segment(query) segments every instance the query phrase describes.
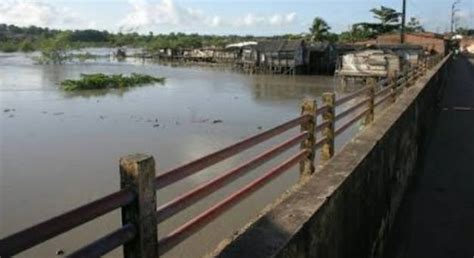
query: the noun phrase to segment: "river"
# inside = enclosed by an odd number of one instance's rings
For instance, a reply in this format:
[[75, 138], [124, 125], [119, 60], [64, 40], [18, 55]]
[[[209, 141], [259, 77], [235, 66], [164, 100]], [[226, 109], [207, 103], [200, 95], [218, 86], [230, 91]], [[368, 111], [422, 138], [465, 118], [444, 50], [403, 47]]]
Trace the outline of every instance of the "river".
[[[323, 92], [334, 90], [335, 81], [332, 77], [309, 76], [248, 75], [224, 69], [197, 67], [172, 67], [134, 59], [118, 62], [106, 58], [83, 62], [74, 62], [61, 65], [36, 65], [29, 54], [0, 54], [0, 238], [115, 191], [119, 189], [118, 161], [121, 156], [138, 152], [154, 155], [159, 173], [224, 147], [239, 140], [297, 117], [301, 100], [306, 97], [319, 98]], [[168, 253], [165, 257], [199, 257], [211, 250], [224, 238], [230, 236], [257, 215], [265, 206], [297, 182], [298, 174], [296, 167], [271, 183]], [[118, 210], [22, 253], [19, 257], [54, 257], [57, 250], [63, 250], [66, 254], [118, 228], [121, 223]], [[99, 73], [141, 73], [166, 77], [166, 83], [123, 90], [64, 92], [57, 86], [61, 80], [76, 78], [82, 73]], [[296, 133], [293, 129], [288, 133], [176, 184], [157, 193], [158, 202], [163, 203], [258, 153]], [[159, 226], [159, 233], [161, 237], [216, 202], [263, 173], [273, 165], [294, 153], [295, 149], [258, 169]], [[110, 257], [122, 256], [119, 249], [111, 253]]]

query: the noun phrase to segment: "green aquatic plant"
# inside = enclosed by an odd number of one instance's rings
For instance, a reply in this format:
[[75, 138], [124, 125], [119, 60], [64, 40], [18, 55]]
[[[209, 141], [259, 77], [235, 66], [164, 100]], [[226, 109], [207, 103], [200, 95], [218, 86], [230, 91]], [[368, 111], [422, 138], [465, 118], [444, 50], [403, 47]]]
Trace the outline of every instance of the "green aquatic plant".
[[61, 88], [67, 91], [85, 90], [98, 89], [121, 88], [133, 87], [147, 84], [158, 83], [164, 83], [165, 78], [161, 77], [154, 77], [149, 75], [145, 75], [133, 73], [129, 76], [123, 76], [122, 74], [114, 75], [107, 75], [100, 73], [95, 74], [81, 74], [81, 78], [78, 80], [65, 80], [61, 82]]

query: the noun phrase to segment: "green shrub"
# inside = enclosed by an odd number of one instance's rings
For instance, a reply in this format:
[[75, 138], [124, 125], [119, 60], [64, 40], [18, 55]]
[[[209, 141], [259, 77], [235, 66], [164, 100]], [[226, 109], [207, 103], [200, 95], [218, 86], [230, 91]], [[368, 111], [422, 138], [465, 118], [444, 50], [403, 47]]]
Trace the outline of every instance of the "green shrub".
[[77, 80], [66, 80], [61, 82], [62, 88], [67, 91], [85, 90], [96, 89], [121, 88], [140, 86], [140, 85], [156, 83], [163, 83], [165, 79], [162, 77], [155, 77], [148, 75], [144, 75], [132, 73], [131, 76], [128, 77], [121, 74], [115, 75], [107, 75], [99, 73], [97, 74], [81, 74], [81, 79]]
[[14, 42], [8, 41], [6, 42], [0, 42], [0, 50], [1, 52], [10, 53], [18, 51], [18, 46]]

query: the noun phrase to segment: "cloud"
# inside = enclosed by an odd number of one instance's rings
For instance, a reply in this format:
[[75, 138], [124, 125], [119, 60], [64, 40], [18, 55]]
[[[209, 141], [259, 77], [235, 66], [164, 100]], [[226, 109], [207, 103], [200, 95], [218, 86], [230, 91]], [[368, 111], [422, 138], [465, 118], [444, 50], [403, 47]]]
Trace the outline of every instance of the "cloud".
[[119, 24], [121, 31], [136, 31], [155, 26], [159, 26], [163, 25], [172, 26], [178, 29], [185, 27], [242, 27], [267, 26], [284, 26], [293, 24], [296, 20], [296, 13], [293, 12], [285, 14], [278, 13], [267, 16], [261, 16], [251, 13], [246, 14], [240, 17], [233, 18], [228, 16], [224, 18], [218, 15], [206, 13], [200, 9], [182, 6], [172, 0], [162, 0], [157, 3], [150, 3], [146, 0], [130, 0], [131, 10], [129, 13]]
[[28, 26], [33, 25], [47, 27], [78, 27], [82, 26], [85, 27], [89, 25], [80, 19], [70, 10], [66, 8], [58, 8], [52, 5], [39, 1], [15, 0], [1, 0], [0, 5], [0, 23], [14, 24], [20, 26]]
[[289, 24], [291, 24], [295, 21], [296, 15], [297, 14], [293, 12], [285, 15], [277, 14], [274, 15], [269, 18], [269, 23], [272, 25], [281, 26]]
[[270, 16], [260, 16], [250, 13], [241, 18], [236, 20], [234, 24], [236, 26], [248, 26], [248, 27], [264, 25], [269, 26], [283, 26], [290, 25], [294, 23], [296, 19], [296, 13], [292, 12], [287, 14], [274, 14]]
[[171, 0], [163, 0], [156, 4], [151, 4], [144, 0], [131, 0], [130, 2], [132, 9], [130, 13], [120, 23], [120, 28], [128, 30], [137, 30], [142, 27], [147, 27], [155, 25], [165, 25], [180, 26], [193, 24], [197, 22], [206, 24], [211, 26], [215, 26], [219, 25], [221, 20], [220, 17], [207, 17], [201, 10], [190, 8], [186, 8], [176, 4]]

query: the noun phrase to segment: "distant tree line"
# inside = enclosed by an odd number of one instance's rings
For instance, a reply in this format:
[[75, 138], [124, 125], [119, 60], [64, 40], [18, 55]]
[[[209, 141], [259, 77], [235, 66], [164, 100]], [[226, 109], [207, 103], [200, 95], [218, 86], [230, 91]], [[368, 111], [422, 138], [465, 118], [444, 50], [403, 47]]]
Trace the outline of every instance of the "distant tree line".
[[162, 48], [195, 48], [211, 46], [222, 47], [227, 44], [242, 41], [264, 39], [265, 37], [231, 35], [225, 36], [177, 33], [161, 34], [154, 35], [152, 31], [145, 35], [136, 33], [111, 33], [106, 31], [92, 30], [69, 30], [63, 31], [52, 29], [33, 26], [27, 27], [20, 27], [13, 25], [0, 24], [0, 51], [7, 52], [22, 51], [26, 52], [48, 48], [57, 38], [61, 38], [60, 42], [66, 44], [68, 48], [78, 48], [99, 46], [104, 47], [119, 47], [123, 46], [138, 47], [142, 47], [151, 50], [156, 50]]
[[[150, 51], [157, 51], [164, 48], [197, 48], [213, 46], [222, 47], [228, 44], [243, 41], [248, 41], [272, 39], [303, 39], [309, 41], [353, 42], [371, 39], [381, 34], [399, 31], [401, 14], [392, 8], [382, 6], [370, 10], [377, 22], [373, 23], [364, 22], [353, 24], [350, 30], [337, 34], [332, 32], [328, 23], [322, 17], [316, 17], [309, 29], [309, 33], [289, 34], [270, 37], [263, 37], [231, 35], [224, 36], [216, 35], [205, 35], [180, 33], [158, 34], [151, 32], [147, 34], [129, 33], [111, 33], [106, 31], [92, 30], [68, 30], [62, 31], [54, 29], [33, 26], [27, 27], [20, 27], [13, 25], [0, 24], [0, 51], [7, 52], [21, 51], [25, 52], [39, 50], [46, 56], [62, 55], [62, 53], [72, 48], [95, 47], [118, 47], [125, 46], [145, 48]], [[407, 32], [423, 32], [424, 29], [416, 18], [412, 17], [407, 24]], [[463, 33], [469, 33], [469, 30], [464, 29]]]

